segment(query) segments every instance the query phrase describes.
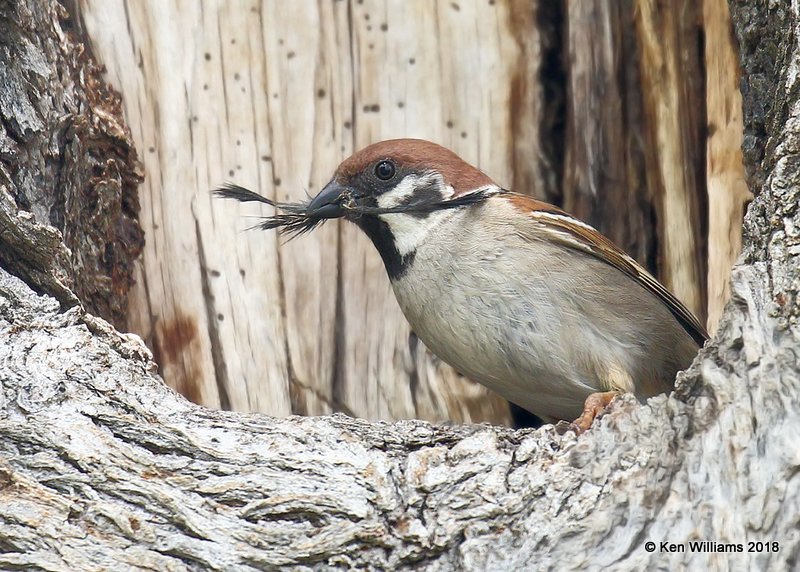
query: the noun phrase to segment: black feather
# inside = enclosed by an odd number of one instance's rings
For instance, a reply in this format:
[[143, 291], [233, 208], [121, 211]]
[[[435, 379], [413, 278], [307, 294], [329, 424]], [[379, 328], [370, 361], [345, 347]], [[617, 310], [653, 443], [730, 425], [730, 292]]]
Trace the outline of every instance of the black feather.
[[228, 198], [237, 200], [241, 202], [259, 202], [272, 206], [288, 213], [304, 214], [307, 208], [308, 202], [288, 203], [277, 202], [235, 184], [225, 184], [222, 188], [212, 191], [213, 194], [222, 198]]
[[[291, 239], [310, 231], [323, 223], [326, 219], [310, 216], [307, 212], [309, 202], [284, 203], [272, 200], [235, 184], [228, 184], [211, 192], [216, 196], [228, 199], [233, 199], [243, 202], [257, 202], [270, 205], [282, 212], [266, 217], [251, 229], [271, 230], [277, 229], [282, 233], [286, 233]], [[375, 216], [386, 214], [424, 214], [440, 210], [456, 208], [481, 202], [495, 192], [482, 190], [457, 197], [453, 199], [420, 203], [402, 204], [387, 208], [359, 205], [349, 197], [342, 197], [342, 208], [354, 215]]]
[[233, 184], [226, 184], [221, 188], [211, 191], [215, 196], [228, 199], [234, 199], [240, 202], [257, 202], [270, 205], [283, 212], [265, 217], [262, 222], [249, 228], [250, 229], [271, 230], [276, 229], [282, 234], [286, 234], [290, 240], [315, 228], [322, 223], [324, 219], [310, 217], [306, 214], [308, 202], [285, 203], [272, 200], [240, 186]]

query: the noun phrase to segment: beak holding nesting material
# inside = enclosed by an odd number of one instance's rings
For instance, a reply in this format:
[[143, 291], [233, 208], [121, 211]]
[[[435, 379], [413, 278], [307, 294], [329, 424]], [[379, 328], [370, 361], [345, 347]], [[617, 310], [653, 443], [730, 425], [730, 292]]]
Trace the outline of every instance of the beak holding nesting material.
[[[708, 336], [698, 319], [645, 269], [595, 229], [554, 206], [503, 189], [482, 172], [448, 150], [427, 141], [402, 139], [380, 142], [363, 149], [341, 163], [328, 184], [312, 200], [294, 203], [277, 202], [232, 184], [216, 191], [216, 196], [271, 205], [279, 212], [263, 218], [254, 228], [282, 230], [291, 238], [312, 230], [329, 219], [343, 218], [358, 225], [379, 252], [398, 301], [412, 328], [427, 347], [458, 370], [542, 418], [568, 420], [580, 416], [569, 428], [582, 433], [616, 395], [607, 380], [621, 376], [630, 381], [628, 390], [641, 400], [672, 388], [676, 373], [689, 365]], [[532, 195], [535, 189], [521, 189]]]
[[334, 179], [324, 187], [307, 205], [305, 215], [311, 218], [327, 219], [344, 217], [347, 207], [355, 206], [350, 189], [339, 184]]
[[312, 230], [330, 218], [335, 218], [343, 216], [343, 211], [337, 207], [332, 193], [323, 196], [324, 192], [322, 192], [309, 202], [286, 203], [272, 200], [240, 186], [232, 184], [227, 184], [221, 188], [214, 190], [213, 194], [218, 197], [232, 199], [242, 202], [256, 202], [269, 205], [277, 209], [278, 213], [263, 218], [262, 222], [250, 228], [252, 229], [269, 230], [276, 229], [285, 234], [291, 239]]

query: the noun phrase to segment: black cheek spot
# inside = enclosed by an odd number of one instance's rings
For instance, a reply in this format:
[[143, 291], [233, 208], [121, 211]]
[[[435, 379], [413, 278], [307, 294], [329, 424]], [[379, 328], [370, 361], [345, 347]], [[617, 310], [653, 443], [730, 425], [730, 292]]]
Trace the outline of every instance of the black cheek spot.
[[[423, 187], [417, 188], [412, 195], [402, 200], [400, 204], [405, 206], [412, 205], [423, 205], [433, 203], [437, 203], [443, 201], [445, 197], [442, 193], [438, 183], [434, 181]], [[424, 219], [431, 215], [433, 211], [426, 212], [424, 211], [410, 212], [409, 215], [420, 219]]]

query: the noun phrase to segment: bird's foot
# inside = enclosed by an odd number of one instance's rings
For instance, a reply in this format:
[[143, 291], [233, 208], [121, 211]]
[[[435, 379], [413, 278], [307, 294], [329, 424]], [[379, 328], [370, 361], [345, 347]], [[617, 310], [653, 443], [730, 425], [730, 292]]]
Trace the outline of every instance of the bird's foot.
[[583, 411], [579, 418], [571, 422], [561, 421], [556, 424], [556, 429], [560, 434], [564, 434], [567, 430], [573, 430], [578, 436], [590, 428], [595, 419], [601, 416], [610, 403], [620, 394], [616, 391], [608, 391], [610, 392], [594, 393], [589, 395], [585, 401]]

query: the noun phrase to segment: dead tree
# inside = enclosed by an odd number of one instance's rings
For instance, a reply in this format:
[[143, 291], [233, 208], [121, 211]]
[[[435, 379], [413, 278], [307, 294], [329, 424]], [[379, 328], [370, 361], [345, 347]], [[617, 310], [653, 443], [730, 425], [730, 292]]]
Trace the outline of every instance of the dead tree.
[[740, 249], [742, 210], [747, 194], [741, 158], [741, 119], [736, 58], [725, 0], [568, 0], [513, 0], [454, 2], [449, 0], [288, 2], [255, 0], [187, 2], [180, 0], [129, 3], [81, 0], [86, 43], [107, 71], [103, 76], [123, 94], [123, 108], [139, 150], [145, 177], [140, 189], [146, 243], [129, 299], [129, 325], [152, 349], [164, 380], [192, 401], [210, 407], [277, 415], [345, 413], [369, 419], [509, 423], [508, 404], [490, 391], [463, 378], [419, 344], [391, 294], [383, 265], [368, 239], [353, 226], [331, 223], [295, 242], [280, 241], [273, 233], [243, 232], [251, 215], [268, 214], [264, 209], [214, 202], [207, 191], [229, 179], [278, 200], [300, 200], [320, 189], [343, 158], [366, 144], [392, 137], [423, 137], [451, 148], [507, 188], [563, 206], [613, 239], [662, 281], [713, 330], [725, 304], [730, 269]]
[[[796, 157], [800, 142], [800, 78], [794, 66], [800, 54], [792, 25], [800, 18], [800, 8], [766, 1], [734, 0], [731, 5], [742, 60], [747, 177], [755, 198], [746, 215], [744, 252], [731, 277], [732, 296], [714, 338], [677, 382], [676, 392], [642, 404], [623, 398], [588, 434], [559, 436], [550, 428], [517, 431], [493, 426], [435, 426], [422, 422], [372, 423], [341, 416], [276, 419], [260, 415], [213, 411], [192, 404], [164, 385], [143, 342], [93, 316], [70, 288], [70, 277], [88, 267], [64, 246], [70, 221], [24, 203], [8, 159], [36, 139], [40, 157], [58, 157], [66, 142], [111, 137], [126, 149], [126, 130], [81, 88], [75, 92], [53, 90], [54, 83], [91, 82], [63, 28], [67, 24], [51, 6], [30, 12], [17, 3], [0, 3], [2, 128], [0, 132], [0, 487], [0, 568], [44, 570], [148, 569], [227, 570], [364, 568], [369, 569], [671, 569], [675, 568], [794, 569], [799, 559], [800, 373], [798, 354], [800, 299], [800, 171]], [[87, 113], [87, 128], [61, 132], [46, 145], [37, 138], [64, 109], [69, 120]], [[108, 162], [105, 149], [89, 177], [124, 171]], [[42, 45], [13, 38], [38, 29]], [[59, 102], [47, 113], [36, 112], [39, 99]], [[46, 79], [41, 86], [20, 80], [33, 74]], [[49, 53], [64, 67], [54, 75]], [[51, 179], [45, 178], [30, 187], [43, 188]], [[692, 547], [691, 540], [716, 543]]]

